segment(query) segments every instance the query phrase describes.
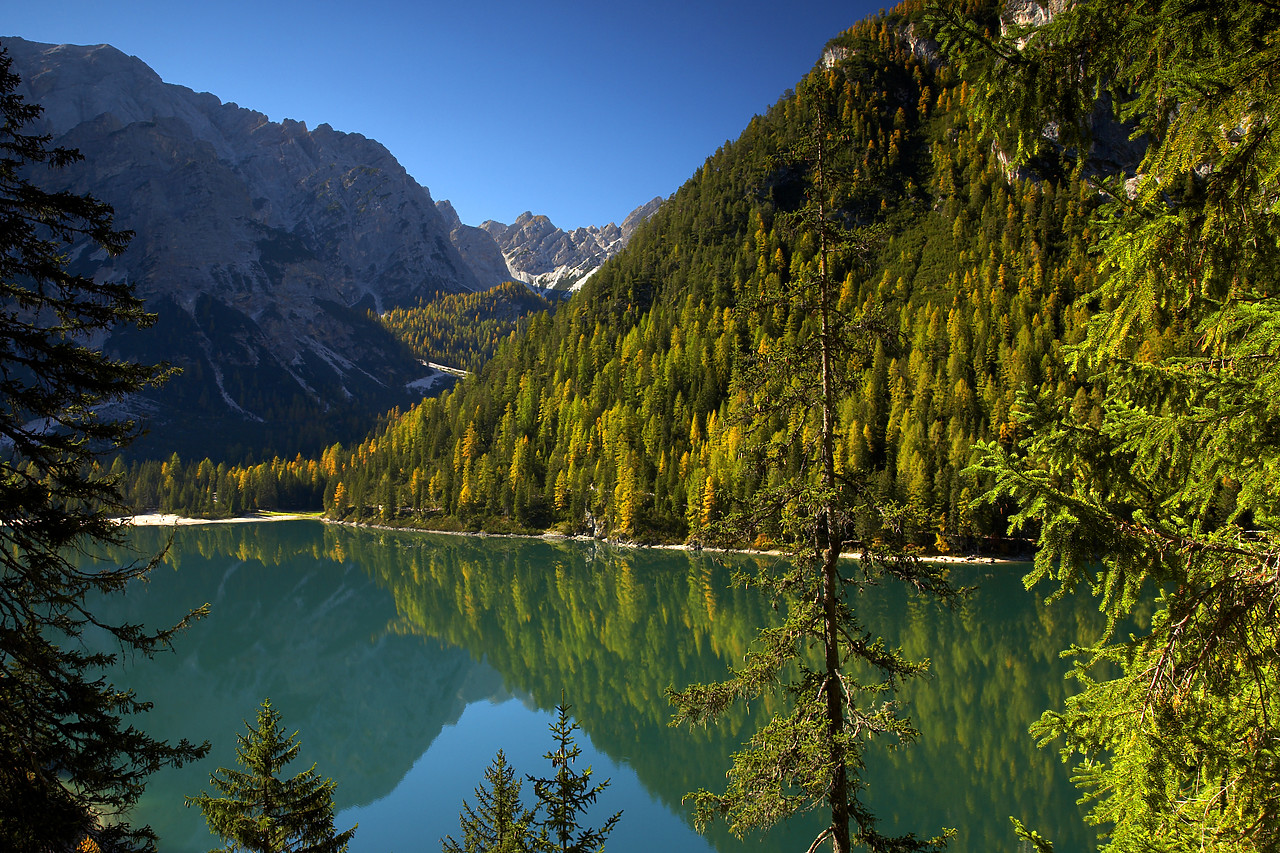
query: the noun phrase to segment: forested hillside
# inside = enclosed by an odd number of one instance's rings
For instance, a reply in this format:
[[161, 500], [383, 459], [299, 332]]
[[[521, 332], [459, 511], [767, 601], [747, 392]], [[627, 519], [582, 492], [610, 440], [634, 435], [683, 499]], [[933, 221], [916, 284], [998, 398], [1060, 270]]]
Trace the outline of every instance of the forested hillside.
[[[743, 356], [789, 345], [810, 323], [801, 309], [780, 302], [762, 311], [755, 297], [814, 267], [816, 248], [811, 237], [782, 227], [781, 216], [802, 204], [802, 173], [775, 160], [779, 151], [800, 141], [804, 105], [790, 93], [718, 151], [634, 236], [630, 245], [555, 314], [530, 317], [523, 334], [507, 338], [475, 378], [400, 415], [355, 447], [331, 446], [318, 462], [263, 465], [220, 490], [214, 465], [167, 465], [171, 483], [140, 496], [186, 494], [162, 508], [209, 511], [216, 490], [223, 508], [288, 506], [282, 493], [323, 497], [332, 517], [504, 530], [556, 528], [640, 540], [685, 540], [734, 504], [748, 502], [761, 485], [744, 451], [747, 398], [730, 390]], [[849, 177], [839, 202], [850, 224], [878, 226], [882, 235], [873, 271], [845, 278], [840, 309], [852, 313], [883, 309], [898, 328], [897, 346], [879, 348], [865, 372], [861, 391], [846, 398], [840, 410], [839, 466], [875, 472], [882, 496], [914, 504], [937, 519], [922, 543], [942, 550], [974, 547], [976, 537], [999, 536], [1006, 529], [997, 512], [969, 508], [980, 487], [963, 476], [976, 440], [1016, 441], [1013, 406], [1020, 388], [1044, 388], [1082, 413], [1096, 410], [1096, 391], [1075, 384], [1062, 365], [1061, 346], [1081, 339], [1090, 312], [1072, 301], [1094, 283], [1084, 218], [1096, 194], [1074, 176], [1033, 180], [1012, 174], [969, 122], [967, 87], [916, 34], [911, 3], [882, 18], [861, 22], [832, 41], [807, 82], [836, 102], [848, 143], [840, 166]], [[264, 474], [288, 487], [257, 486]]]
[[[738, 307], [816, 262], [813, 240], [779, 227], [779, 215], [800, 205], [799, 176], [772, 158], [797, 140], [802, 103], [790, 95], [715, 153], [635, 237], [631, 245], [552, 318], [535, 318], [524, 336], [506, 341], [476, 380], [410, 411], [353, 449], [333, 448], [325, 454], [326, 508], [334, 516], [412, 521], [447, 515], [473, 526], [504, 518], [519, 526], [591, 531], [624, 538], [684, 539], [735, 501], [748, 501], [760, 482], [743, 465], [745, 398], [730, 395], [731, 380], [743, 354], [786, 345], [808, 322], [801, 311], [780, 302], [769, 312]], [[915, 53], [902, 11], [860, 24], [834, 40], [812, 76], [836, 100], [851, 142], [843, 167], [851, 178], [841, 203], [851, 223], [883, 225], [884, 242], [873, 274], [845, 279], [841, 310], [854, 313], [883, 304], [900, 328], [900, 346], [879, 352], [865, 373], [863, 392], [847, 398], [840, 413], [842, 434], [856, 437], [838, 449], [841, 466], [876, 470], [882, 495], [915, 502], [938, 517], [940, 547], [1003, 531], [1003, 525], [967, 509], [976, 488], [961, 475], [976, 439], [1015, 440], [1011, 410], [1019, 388], [1046, 386], [1071, 405], [1087, 409], [1095, 403], [1063, 370], [1058, 347], [1079, 338], [1088, 313], [1071, 307], [1074, 296], [1093, 283], [1082, 216], [1094, 194], [1073, 179], [1034, 182], [1011, 177], [966, 119], [967, 88], [930, 56]]]
[[498, 344], [515, 330], [520, 318], [530, 313], [551, 310], [553, 304], [521, 283], [509, 281], [482, 292], [444, 295], [414, 307], [392, 309], [378, 316], [383, 325], [408, 345], [419, 358], [470, 371], [479, 370], [492, 356]]
[[[1045, 714], [1032, 733], [1060, 747], [1109, 850], [1274, 850], [1279, 845], [1277, 607], [1280, 597], [1278, 503], [1280, 194], [1280, 10], [1253, 0], [1082, 0], [1044, 5], [959, 1], [932, 9], [927, 20], [947, 52], [920, 37], [925, 14], [912, 2], [837, 36], [807, 79], [714, 155], [570, 302], [506, 339], [477, 376], [405, 413], [395, 412], [356, 447], [332, 446], [319, 458], [235, 469], [167, 462], [154, 489], [171, 508], [216, 511], [319, 501], [332, 518], [504, 530], [556, 528], [624, 539], [701, 541], [723, 516], [760, 505], [779, 480], [813, 487], [813, 443], [837, 436], [838, 485], [823, 472], [826, 493], [872, 485], [876, 503], [929, 520], [909, 533], [926, 548], [968, 550], [1013, 528], [1035, 538], [1036, 568], [1025, 580], [1094, 593], [1108, 628], [1072, 649], [1079, 692]], [[859, 380], [840, 400], [836, 427], [796, 405], [800, 369], [763, 377], [757, 369], [826, 339], [827, 282], [843, 279], [837, 311], [868, 332]], [[798, 221], [817, 206], [825, 222], [834, 208], [861, 246], [821, 246]], [[836, 550], [853, 534], [864, 555], [888, 531], [841, 517]], [[764, 524], [751, 544], [770, 545], [785, 526]], [[841, 178], [833, 193], [797, 163]], [[1019, 824], [1019, 837], [1043, 853], [1052, 846]], [[815, 131], [824, 156], [797, 159]], [[809, 526], [815, 541], [830, 533], [827, 512]], [[798, 285], [823, 281], [819, 306]], [[809, 120], [834, 111], [839, 128]], [[790, 393], [790, 409], [761, 398]]]
[[357, 441], [386, 410], [420, 400], [407, 387], [425, 375], [410, 353], [367, 316], [366, 309], [409, 306], [439, 294], [476, 291], [502, 280], [474, 271], [450, 240], [452, 226], [430, 195], [380, 143], [363, 136], [296, 121], [271, 122], [266, 115], [162, 80], [153, 68], [109, 45], [45, 44], [7, 36], [2, 41], [19, 79], [15, 93], [42, 107], [39, 132], [84, 155], [79, 162], [40, 176], [45, 191], [91, 192], [114, 209], [119, 227], [135, 233], [129, 251], [108, 258], [83, 240], [67, 247], [69, 261], [82, 276], [129, 281], [157, 319], [145, 332], [118, 328], [93, 343], [114, 358], [169, 364], [179, 369], [162, 387], [144, 389], [125, 403], [129, 416], [147, 420], [148, 431], [125, 451], [133, 459], [162, 458], [175, 451], [237, 461], [264, 454], [317, 454], [334, 440]]
[[[1088, 225], [1100, 276], [1086, 298], [1096, 310], [1082, 341], [1065, 353], [1072, 371], [1100, 397], [1086, 411], [1041, 386], [1019, 400], [1020, 439], [1016, 447], [982, 446], [978, 469], [994, 484], [984, 499], [1016, 503], [1015, 525], [1036, 534], [1036, 569], [1023, 582], [1091, 590], [1113, 625], [1154, 600], [1150, 629], [1108, 631], [1074, 653], [1079, 693], [1043, 715], [1032, 734], [1059, 747], [1090, 810], [1088, 820], [1105, 829], [1107, 852], [1160, 850], [1271, 851], [1280, 847], [1279, 604], [1280, 600], [1280, 392], [1280, 134], [1280, 6], [1255, 0], [1077, 0], [1043, 9], [1024, 3], [999, 32], [985, 20], [940, 9], [930, 17], [973, 87], [973, 115], [1014, 161], [1039, 170], [1046, 161], [1088, 172], [1100, 202]], [[1097, 115], [1116, 115], [1145, 149], [1137, 166], [1126, 170], [1107, 160]], [[1025, 830], [1022, 837], [1044, 852], [1049, 846]]]

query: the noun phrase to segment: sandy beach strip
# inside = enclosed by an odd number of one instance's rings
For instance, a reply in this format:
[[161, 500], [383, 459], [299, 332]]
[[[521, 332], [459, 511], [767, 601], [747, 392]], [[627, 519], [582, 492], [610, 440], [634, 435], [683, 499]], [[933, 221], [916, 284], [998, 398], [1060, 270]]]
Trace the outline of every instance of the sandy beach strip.
[[147, 513], [131, 516], [122, 517], [117, 520], [122, 524], [134, 526], [180, 526], [214, 524], [265, 522], [284, 521], [307, 519], [320, 519], [320, 514], [282, 513], [251, 515], [213, 519], [190, 518], [168, 513]]
[[[470, 537], [519, 538], [576, 541], [595, 541], [615, 547], [683, 551], [699, 551], [760, 557], [784, 557], [785, 553], [779, 550], [752, 550], [734, 551], [716, 548], [702, 548], [684, 544], [667, 544], [645, 545], [627, 542], [612, 542], [585, 536], [568, 536], [550, 532], [543, 534], [496, 534], [454, 531], [439, 531], [409, 527], [389, 527], [328, 520], [319, 513], [280, 513], [260, 514], [214, 519], [191, 518], [168, 513], [148, 513], [118, 518], [119, 523], [140, 527], [155, 526], [177, 526], [248, 523], [313, 519], [360, 528], [395, 532], [416, 533]], [[920, 555], [920, 559], [925, 562], [971, 565], [1015, 565], [1030, 562], [1034, 557], [934, 555]], [[857, 553], [851, 551], [841, 554], [842, 559], [857, 559]]]

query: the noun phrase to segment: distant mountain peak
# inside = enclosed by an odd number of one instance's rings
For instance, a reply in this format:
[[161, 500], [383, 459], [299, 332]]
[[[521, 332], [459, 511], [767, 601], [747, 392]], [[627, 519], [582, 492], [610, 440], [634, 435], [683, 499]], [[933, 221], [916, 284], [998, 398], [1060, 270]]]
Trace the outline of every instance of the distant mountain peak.
[[447, 200], [437, 203], [382, 144], [366, 137], [292, 119], [273, 122], [264, 114], [164, 81], [144, 62], [108, 45], [49, 45], [8, 37], [0, 40], [22, 81], [16, 93], [44, 109], [37, 130], [84, 154], [84, 161], [47, 174], [46, 188], [92, 194], [114, 207], [118, 227], [136, 232], [131, 247], [119, 258], [108, 258], [86, 242], [69, 247], [75, 273], [129, 279], [160, 320], [146, 335], [120, 330], [103, 345], [116, 356], [174, 363], [184, 372], [152, 396], [130, 404], [151, 414], [148, 452], [218, 452], [221, 445], [261, 450], [266, 435], [286, 454], [336, 438], [325, 423], [353, 424], [414, 400], [402, 390], [424, 375], [421, 366], [368, 314], [453, 292], [476, 291], [513, 279], [540, 290], [574, 288], [624, 245], [633, 227], [661, 203], [658, 198], [629, 215], [621, 228], [613, 224], [564, 232], [545, 216], [525, 211], [513, 225], [465, 226]]
[[625, 246], [634, 230], [663, 203], [659, 196], [630, 212], [621, 227], [611, 222], [603, 226], [579, 227], [568, 233], [557, 227], [547, 216], [525, 211], [510, 225], [493, 220], [482, 222], [479, 228], [491, 235], [504, 258], [511, 278], [523, 282], [535, 290], [554, 291], [576, 290], [607, 260], [617, 254]]

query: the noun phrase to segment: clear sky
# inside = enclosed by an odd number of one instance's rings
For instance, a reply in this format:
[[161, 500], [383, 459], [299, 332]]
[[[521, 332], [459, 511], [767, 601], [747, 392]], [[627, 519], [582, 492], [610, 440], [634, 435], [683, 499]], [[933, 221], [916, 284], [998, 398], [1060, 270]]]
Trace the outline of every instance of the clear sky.
[[546, 214], [562, 229], [616, 222], [651, 197], [671, 195], [725, 140], [736, 138], [753, 115], [761, 113], [815, 65], [826, 41], [887, 2], [797, 0], [661, 0], [657, 2], [557, 2], [553, 0], [363, 0], [221, 0], [189, 3], [172, 0], [0, 0], [0, 33], [45, 43], [110, 44], [141, 59], [165, 79], [262, 112], [277, 121], [288, 118], [362, 134], [383, 143], [436, 200], [449, 199], [468, 225], [492, 219], [509, 223], [525, 210]]

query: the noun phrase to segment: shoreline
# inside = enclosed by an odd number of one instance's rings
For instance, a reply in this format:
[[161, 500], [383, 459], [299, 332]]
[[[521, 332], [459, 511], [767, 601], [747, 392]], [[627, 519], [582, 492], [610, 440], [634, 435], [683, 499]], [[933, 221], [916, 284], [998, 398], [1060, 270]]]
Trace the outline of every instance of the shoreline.
[[[169, 513], [145, 513], [116, 519], [119, 523], [139, 527], [166, 526], [174, 527], [213, 524], [257, 523], [280, 521], [313, 520], [328, 524], [392, 532], [426, 533], [449, 536], [540, 539], [547, 541], [573, 541], [601, 543], [615, 547], [660, 550], [695, 551], [768, 557], [785, 557], [784, 551], [734, 550], [694, 546], [686, 544], [654, 544], [650, 545], [601, 539], [583, 535], [571, 536], [559, 533], [521, 534], [433, 530], [410, 527], [396, 527], [331, 520], [318, 513], [281, 513], [246, 515], [216, 519], [192, 518]], [[1012, 565], [1030, 562], [1034, 557], [1019, 558], [984, 556], [933, 555], [919, 558], [925, 562], [964, 565]], [[842, 554], [843, 559], [854, 559], [855, 554]]]
[[322, 515], [315, 513], [280, 513], [247, 515], [224, 518], [210, 519], [185, 517], [170, 513], [144, 513], [136, 515], [119, 517], [115, 520], [122, 525], [138, 527], [167, 526], [187, 526], [211, 524], [254, 523], [313, 519], [323, 521]]

